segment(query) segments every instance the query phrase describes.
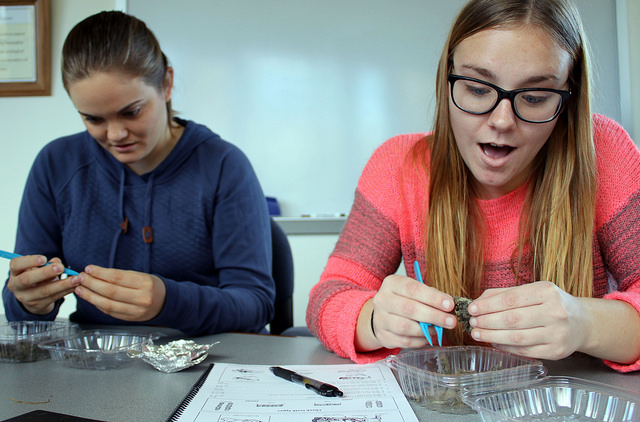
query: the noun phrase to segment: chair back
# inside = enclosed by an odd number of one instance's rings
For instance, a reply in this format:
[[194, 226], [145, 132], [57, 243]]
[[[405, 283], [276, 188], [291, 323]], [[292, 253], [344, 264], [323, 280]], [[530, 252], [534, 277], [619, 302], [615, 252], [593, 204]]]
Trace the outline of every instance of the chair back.
[[274, 317], [270, 323], [270, 333], [276, 335], [293, 326], [293, 292], [294, 282], [293, 259], [291, 248], [286, 234], [277, 222], [271, 217], [272, 249], [273, 249], [272, 270], [272, 274], [276, 287], [275, 312]]

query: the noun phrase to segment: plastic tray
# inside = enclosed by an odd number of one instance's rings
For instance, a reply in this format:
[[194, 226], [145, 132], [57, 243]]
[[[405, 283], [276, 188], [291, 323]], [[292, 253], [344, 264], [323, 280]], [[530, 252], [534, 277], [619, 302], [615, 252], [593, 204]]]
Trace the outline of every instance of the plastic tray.
[[128, 354], [128, 350], [141, 350], [143, 344], [152, 340], [152, 336], [122, 332], [118, 332], [98, 330], [93, 330], [80, 333], [76, 335], [42, 343], [38, 346], [48, 351], [52, 359], [63, 366], [86, 369], [109, 369], [116, 368], [131, 362], [132, 358]]
[[458, 393], [464, 391], [478, 392], [495, 390], [502, 386], [522, 384], [546, 376], [547, 370], [540, 361], [503, 352], [493, 348], [476, 346], [455, 346], [448, 347], [410, 350], [406, 350], [386, 358], [385, 362], [393, 369], [405, 396], [426, 408], [440, 412], [460, 414], [473, 413], [473, 409], [463, 402]]
[[0, 362], [32, 362], [41, 359], [48, 358], [49, 354], [38, 347], [39, 343], [50, 340], [71, 335], [79, 331], [78, 325], [62, 321], [12, 321], [0, 323]]
[[623, 422], [640, 421], [640, 393], [634, 392], [579, 378], [550, 376], [513, 389], [504, 389], [494, 392], [477, 393], [463, 392], [462, 399], [477, 412], [485, 422], [520, 421], [548, 421]]

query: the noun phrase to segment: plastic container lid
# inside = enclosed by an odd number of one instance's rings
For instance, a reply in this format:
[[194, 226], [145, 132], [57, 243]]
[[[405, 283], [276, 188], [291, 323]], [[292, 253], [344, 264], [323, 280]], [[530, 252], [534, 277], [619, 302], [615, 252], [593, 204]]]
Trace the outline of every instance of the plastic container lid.
[[89, 330], [76, 335], [41, 343], [39, 347], [49, 351], [52, 359], [63, 366], [86, 369], [109, 369], [118, 367], [131, 362], [133, 358], [128, 355], [128, 350], [140, 350], [145, 343], [152, 341], [152, 334], [134, 334], [130, 333], [98, 330]]
[[463, 391], [478, 392], [495, 390], [503, 386], [523, 384], [544, 376], [548, 372], [540, 361], [512, 354], [488, 347], [472, 346], [454, 346], [449, 347], [408, 350], [403, 351], [398, 354], [387, 357], [385, 361], [394, 371], [404, 393], [408, 398], [429, 409], [441, 412], [462, 414], [473, 413], [473, 409], [463, 402], [458, 393]]
[[462, 400], [476, 410], [484, 422], [522, 421], [556, 421], [623, 422], [640, 421], [640, 393], [621, 389], [597, 382], [571, 377], [550, 376], [545, 378], [533, 381], [516, 388], [501, 389], [493, 392], [476, 393], [465, 391], [461, 393]]

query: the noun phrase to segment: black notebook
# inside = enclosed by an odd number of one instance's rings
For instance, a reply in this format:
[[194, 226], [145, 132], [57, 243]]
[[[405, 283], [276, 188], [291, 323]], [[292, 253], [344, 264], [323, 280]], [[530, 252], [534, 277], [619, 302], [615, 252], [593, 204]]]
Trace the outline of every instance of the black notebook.
[[36, 410], [2, 421], [3, 422], [102, 422], [95, 419], [90, 419], [43, 410]]
[[167, 420], [167, 422], [173, 422], [178, 420], [189, 405], [191, 401], [197, 394], [200, 389], [206, 380], [214, 365], [215, 364], [210, 364], [209, 366], [199, 378], [182, 401], [176, 408], [171, 415]]

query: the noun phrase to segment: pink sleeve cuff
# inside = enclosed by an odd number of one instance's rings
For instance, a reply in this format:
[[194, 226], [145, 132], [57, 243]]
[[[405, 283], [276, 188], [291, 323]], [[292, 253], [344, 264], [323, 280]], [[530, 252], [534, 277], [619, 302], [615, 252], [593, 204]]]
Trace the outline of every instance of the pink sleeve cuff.
[[385, 358], [392, 354], [398, 353], [401, 349], [381, 349], [368, 352], [357, 352], [355, 348], [355, 331], [359, 314], [365, 302], [370, 299], [375, 295], [376, 291], [351, 291], [340, 297], [340, 305], [336, 306], [336, 301], [326, 308], [324, 318], [333, 316], [338, 319], [337, 313], [340, 312], [340, 320], [344, 322], [335, 328], [335, 341], [329, 341], [330, 347], [336, 354], [349, 359], [358, 364], [372, 363]]
[[375, 291], [373, 294], [365, 295], [360, 296], [358, 301], [354, 301], [352, 309], [345, 309], [347, 314], [351, 315], [352, 324], [348, 324], [345, 328], [339, 332], [339, 336], [342, 337], [339, 341], [339, 343], [349, 347], [344, 351], [349, 359], [359, 364], [372, 363], [385, 358], [391, 354], [398, 353], [401, 349], [380, 349], [368, 352], [357, 352], [355, 348], [355, 332], [357, 319], [362, 308], [365, 302], [375, 295]]
[[[640, 315], [640, 291], [627, 291], [625, 292], [615, 291], [604, 296], [604, 299], [624, 301], [634, 307]], [[640, 358], [636, 362], [629, 364], [622, 364], [606, 360], [602, 360], [606, 365], [619, 372], [630, 372], [640, 370]]]

